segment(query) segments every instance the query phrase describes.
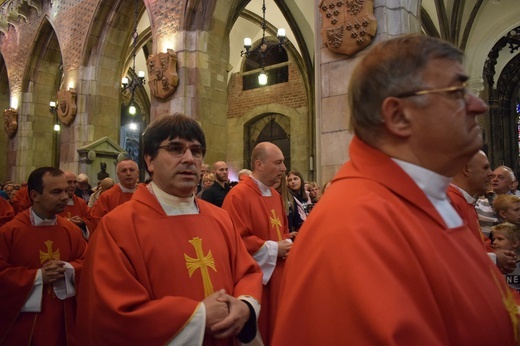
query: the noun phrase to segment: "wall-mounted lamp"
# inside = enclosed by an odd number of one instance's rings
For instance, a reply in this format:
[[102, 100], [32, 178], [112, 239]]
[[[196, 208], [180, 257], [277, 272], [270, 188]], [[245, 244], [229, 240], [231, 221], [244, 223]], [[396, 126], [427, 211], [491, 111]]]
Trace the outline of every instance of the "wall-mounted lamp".
[[49, 104], [50, 108], [49, 109], [50, 113], [53, 115], [54, 127], [54, 131], [59, 132], [61, 128], [60, 127], [60, 126], [58, 118], [58, 113], [57, 106], [55, 101], [51, 101]]

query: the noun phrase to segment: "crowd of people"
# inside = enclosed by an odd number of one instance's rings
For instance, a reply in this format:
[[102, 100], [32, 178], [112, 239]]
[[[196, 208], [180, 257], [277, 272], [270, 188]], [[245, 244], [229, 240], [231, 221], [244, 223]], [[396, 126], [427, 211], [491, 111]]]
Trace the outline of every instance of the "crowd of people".
[[260, 142], [252, 149], [250, 169], [241, 170], [237, 182], [230, 182], [227, 163], [203, 164], [207, 143], [202, 128], [193, 118], [179, 113], [154, 119], [143, 133], [143, 156], [150, 181], [138, 183], [139, 167], [129, 158], [116, 164], [117, 183], [104, 176], [94, 193], [86, 176], [49, 167], [36, 168], [11, 201], [0, 199], [0, 345], [234, 345], [238, 343], [253, 345], [418, 345], [513, 345], [519, 342], [520, 267], [516, 264], [520, 249], [520, 197], [516, 196], [517, 181], [511, 169], [502, 165], [493, 171], [484, 152], [481, 131], [474, 118], [487, 111], [487, 105], [467, 89], [461, 51], [441, 40], [412, 34], [384, 41], [372, 47], [353, 70], [349, 87], [351, 126], [355, 135], [349, 147], [350, 159], [321, 190], [317, 182], [307, 182], [299, 170], [287, 171], [282, 151], [274, 143]]

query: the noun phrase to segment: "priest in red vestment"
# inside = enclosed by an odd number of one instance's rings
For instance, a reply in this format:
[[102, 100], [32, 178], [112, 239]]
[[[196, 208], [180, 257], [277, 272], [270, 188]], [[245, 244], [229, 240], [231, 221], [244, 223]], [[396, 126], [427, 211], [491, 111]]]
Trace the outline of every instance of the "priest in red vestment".
[[463, 53], [448, 43], [428, 36], [406, 35], [376, 44], [361, 59], [352, 72], [348, 93], [352, 128], [355, 134], [349, 148], [350, 159], [337, 173], [330, 186], [299, 231], [298, 239], [287, 259], [272, 345], [516, 345], [518, 340], [518, 309], [501, 273], [488, 257], [481, 243], [451, 205], [445, 193], [452, 178], [483, 145], [481, 130], [475, 117], [487, 111], [486, 104], [466, 88], [467, 75], [461, 65]]
[[53, 167], [41, 167], [32, 172], [28, 180], [28, 188], [32, 202], [32, 207], [20, 213], [11, 221], [0, 228], [0, 345], [70, 345], [75, 315], [75, 287], [80, 274], [86, 245], [79, 228], [63, 218], [56, 215], [64, 209], [67, 201], [67, 183], [63, 172]]
[[9, 201], [1, 197], [0, 198], [0, 226], [1, 226], [11, 220], [14, 216], [14, 210], [12, 206]]
[[259, 312], [261, 295], [261, 271], [247, 251], [227, 212], [194, 196], [205, 151], [205, 137], [198, 123], [185, 115], [162, 116], [150, 124], [143, 135], [144, 157], [152, 182], [146, 186], [140, 184], [132, 199], [104, 216], [90, 240], [78, 297], [77, 339], [80, 345], [234, 345], [237, 338], [243, 342], [258, 341], [256, 318]]
[[498, 268], [505, 274], [512, 272], [516, 267], [516, 252], [507, 250], [493, 249], [489, 238], [485, 236], [480, 227], [478, 216], [475, 205], [479, 196], [484, 195], [489, 189], [493, 175], [487, 156], [483, 151], [478, 151], [471, 159], [461, 170], [454, 175], [451, 183], [448, 188], [447, 193], [451, 203], [456, 210], [472, 231], [473, 235], [482, 243], [492, 261], [497, 264]]
[[137, 163], [130, 159], [124, 159], [117, 164], [116, 169], [116, 173], [120, 182], [112, 187], [112, 188], [100, 195], [96, 203], [91, 211], [91, 216], [94, 224], [96, 227], [101, 218], [116, 207], [130, 200], [136, 190], [137, 183], [139, 176], [139, 171]]
[[268, 345], [274, 328], [275, 320], [275, 315], [280, 293], [280, 284], [286, 258], [292, 245], [289, 236], [287, 220], [280, 195], [272, 186], [281, 179], [286, 169], [283, 154], [277, 146], [268, 142], [262, 142], [253, 149], [252, 156], [252, 175], [231, 189], [224, 201], [222, 208], [229, 212], [249, 252], [255, 259], [262, 269], [264, 286], [262, 300], [262, 310], [260, 316], [259, 324], [263, 341]]
[[67, 180], [68, 188], [67, 192], [68, 194], [68, 201], [64, 211], [59, 214], [61, 216], [67, 219], [79, 227], [81, 230], [85, 239], [87, 239], [94, 228], [94, 224], [91, 219], [90, 213], [90, 209], [84, 199], [80, 198], [74, 193], [77, 187], [77, 177], [73, 172], [65, 171], [65, 176]]

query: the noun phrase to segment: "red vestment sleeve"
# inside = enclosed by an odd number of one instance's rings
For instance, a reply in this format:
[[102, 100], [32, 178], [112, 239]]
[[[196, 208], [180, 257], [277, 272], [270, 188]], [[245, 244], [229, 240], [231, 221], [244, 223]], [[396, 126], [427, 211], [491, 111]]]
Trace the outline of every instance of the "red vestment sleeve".
[[6, 223], [11, 220], [14, 216], [14, 210], [10, 203], [6, 200], [4, 198], [0, 197], [0, 226], [4, 225]]

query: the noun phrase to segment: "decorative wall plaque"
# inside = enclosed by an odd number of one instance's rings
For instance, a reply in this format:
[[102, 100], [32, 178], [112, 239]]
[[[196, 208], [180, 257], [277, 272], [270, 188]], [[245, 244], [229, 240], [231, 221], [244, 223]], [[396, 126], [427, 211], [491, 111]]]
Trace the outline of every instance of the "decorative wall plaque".
[[324, 43], [328, 48], [332, 52], [351, 56], [368, 46], [372, 41], [377, 29], [377, 20], [373, 13], [374, 0], [322, 0], [319, 5], [322, 22], [321, 36]]
[[64, 124], [68, 126], [73, 122], [77, 112], [76, 99], [76, 93], [73, 88], [69, 88], [69, 90], [62, 90], [58, 91], [57, 98], [58, 103], [57, 107], [58, 117], [60, 121]]
[[172, 95], [175, 91], [178, 84], [177, 63], [177, 55], [172, 49], [168, 49], [166, 53], [159, 53], [154, 55], [150, 55], [147, 61], [148, 72], [149, 76], [149, 86], [152, 95], [157, 98], [164, 99]]
[[3, 113], [4, 117], [4, 128], [9, 138], [13, 138], [15, 135], [17, 131], [18, 127], [18, 122], [17, 120], [18, 114], [16, 110], [12, 108], [8, 108], [10, 109], [5, 109]]

